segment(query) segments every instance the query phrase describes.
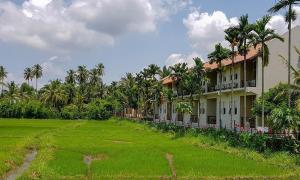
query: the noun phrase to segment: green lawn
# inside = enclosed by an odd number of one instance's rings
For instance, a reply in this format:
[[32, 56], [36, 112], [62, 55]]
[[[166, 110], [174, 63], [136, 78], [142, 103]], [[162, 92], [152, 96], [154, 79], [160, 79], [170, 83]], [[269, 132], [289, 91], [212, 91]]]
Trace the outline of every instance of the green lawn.
[[[171, 178], [174, 171], [178, 178], [189, 178], [208, 177], [212, 178], [229, 177], [254, 177], [258, 178], [265, 176], [285, 177], [292, 174], [296, 176], [298, 169], [289, 167], [283, 168], [268, 161], [260, 160], [246, 156], [228, 152], [228, 150], [224, 150], [202, 145], [200, 139], [189, 137], [175, 139], [171, 134], [164, 134], [150, 129], [144, 125], [126, 121], [118, 121], [113, 119], [108, 121], [72, 121], [50, 120], [0, 120], [0, 177], [12, 168], [19, 166], [29, 149], [36, 148], [38, 152], [36, 159], [32, 161], [28, 170], [19, 179], [41, 178], [46, 179], [117, 179], [123, 178], [132, 179], [158, 179], [163, 177], [167, 177]], [[88, 156], [93, 157], [90, 166], [83, 160]], [[171, 160], [166, 158], [166, 153], [172, 156]]]

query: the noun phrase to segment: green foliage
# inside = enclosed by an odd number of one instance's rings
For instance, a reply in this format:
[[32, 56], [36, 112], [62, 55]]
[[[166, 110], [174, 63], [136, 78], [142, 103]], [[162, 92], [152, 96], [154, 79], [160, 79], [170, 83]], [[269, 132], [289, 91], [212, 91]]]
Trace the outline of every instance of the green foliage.
[[104, 120], [108, 119], [113, 115], [114, 109], [113, 105], [109, 102], [105, 100], [97, 99], [88, 104], [87, 109], [87, 115], [89, 119], [100, 120]]
[[264, 134], [255, 134], [257, 133], [252, 134], [247, 132], [240, 133], [231, 131], [224, 129], [218, 130], [214, 128], [200, 129], [189, 128], [187, 129], [183, 127], [179, 127], [173, 124], [159, 123], [148, 123], [148, 126], [153, 127], [163, 132], [170, 132], [176, 135], [174, 137], [181, 137], [187, 135], [196, 137], [200, 135], [209, 137], [213, 139], [218, 142], [224, 142], [233, 147], [239, 147], [248, 148], [260, 152], [264, 152], [264, 153], [269, 151], [273, 152], [280, 151], [284, 151], [292, 153], [298, 153], [300, 150], [300, 143], [295, 140], [288, 137], [281, 138], [274, 136], [268, 136]]
[[[297, 110], [297, 101], [300, 97], [300, 90], [295, 86], [290, 86], [286, 84], [279, 84], [273, 88], [269, 89], [269, 91], [264, 94], [265, 104], [265, 115], [267, 118], [267, 120], [273, 130], [279, 132], [288, 129], [290, 130], [296, 128], [299, 121], [300, 114]], [[261, 96], [254, 104], [254, 106], [252, 109], [253, 114], [260, 117], [261, 116], [262, 102]], [[291, 93], [291, 108], [288, 107], [288, 94]]]
[[51, 118], [58, 117], [58, 113], [55, 111], [44, 106], [41, 102], [36, 100], [22, 101], [0, 100], [0, 117], [5, 118], [31, 118], [38, 119]]
[[176, 103], [176, 111], [180, 113], [184, 113], [182, 114], [186, 113], [191, 114], [192, 112], [192, 107], [190, 103], [186, 102], [178, 102], [180, 103]]
[[61, 115], [63, 119], [78, 119], [82, 118], [81, 114], [77, 106], [73, 104], [72, 104], [65, 106], [62, 110]]

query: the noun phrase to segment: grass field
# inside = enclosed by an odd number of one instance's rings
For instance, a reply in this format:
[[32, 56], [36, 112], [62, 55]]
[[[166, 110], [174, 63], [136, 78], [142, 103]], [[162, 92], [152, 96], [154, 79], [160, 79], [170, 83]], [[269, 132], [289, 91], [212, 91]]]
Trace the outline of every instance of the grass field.
[[[19, 179], [31, 179], [35, 178], [48, 179], [147, 179], [173, 178], [175, 177], [189, 179], [202, 177], [211, 178], [238, 177], [253, 177], [257, 178], [266, 177], [279, 177], [286, 178], [287, 176], [298, 177], [299, 169], [296, 165], [282, 166], [283, 161], [269, 160], [264, 159], [263, 156], [256, 153], [253, 156], [245, 151], [237, 149], [217, 148], [221, 146], [210, 145], [213, 142], [205, 143], [206, 139], [200, 137], [196, 138], [190, 137], [176, 138], [171, 134], [156, 132], [144, 125], [127, 121], [120, 121], [113, 119], [107, 121], [72, 121], [50, 120], [0, 120], [0, 177], [5, 175], [9, 170], [16, 168], [21, 165], [26, 154], [32, 149], [37, 149], [37, 156], [31, 163], [29, 167], [22, 175]], [[281, 165], [273, 165], [277, 163]]]

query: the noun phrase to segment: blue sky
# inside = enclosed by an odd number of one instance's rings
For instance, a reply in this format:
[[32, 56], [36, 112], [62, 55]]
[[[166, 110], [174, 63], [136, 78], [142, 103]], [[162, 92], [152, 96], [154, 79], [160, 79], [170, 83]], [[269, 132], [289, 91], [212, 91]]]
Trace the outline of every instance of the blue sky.
[[[9, 73], [9, 80], [14, 80], [19, 83], [23, 82], [22, 75], [24, 69], [38, 63], [44, 67], [44, 75], [41, 82], [46, 83], [51, 79], [63, 79], [65, 70], [74, 69], [79, 65], [85, 65], [89, 68], [100, 62], [105, 65], [105, 73], [104, 80], [107, 84], [114, 80], [118, 80], [127, 72], [137, 72], [152, 63], [162, 66], [184, 61], [191, 62], [192, 57], [199, 56], [204, 59], [215, 43], [223, 41], [223, 30], [230, 25], [237, 24], [237, 17], [247, 13], [252, 22], [266, 14], [267, 9], [273, 5], [276, 0], [151, 0], [70, 0], [66, 1], [60, 0], [16, 0], [12, 1], [0, 0], [0, 65], [4, 65]], [[280, 34], [286, 30], [282, 15], [277, 15], [271, 20], [270, 27], [275, 28]]]

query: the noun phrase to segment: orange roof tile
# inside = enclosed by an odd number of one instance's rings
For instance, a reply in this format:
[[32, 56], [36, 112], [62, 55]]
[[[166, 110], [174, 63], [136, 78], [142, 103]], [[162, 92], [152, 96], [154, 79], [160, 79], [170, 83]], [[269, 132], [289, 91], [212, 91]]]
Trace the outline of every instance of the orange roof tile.
[[[247, 60], [252, 60], [257, 57], [259, 52], [260, 46], [259, 44], [256, 48], [252, 47], [251, 46], [247, 54], [246, 59]], [[211, 63], [207, 62], [205, 63], [204, 64], [204, 68], [209, 69], [217, 69], [218, 67], [217, 63], [209, 64]], [[234, 64], [236, 64], [244, 61], [244, 56], [239, 54], [238, 53], [235, 57]], [[165, 85], [173, 82], [174, 80], [169, 76], [168, 76], [162, 79], [163, 86], [164, 85]], [[232, 62], [231, 58], [229, 58], [222, 60], [223, 67], [224, 66], [228, 66], [232, 64]]]
[[[251, 60], [258, 56], [259, 50], [259, 46], [255, 48], [253, 47], [251, 47], [248, 52], [246, 58], [246, 60]], [[244, 61], [244, 56], [239, 54], [235, 56], [235, 58], [234, 63], [236, 64]], [[205, 68], [213, 69], [217, 69], [218, 67], [219, 66], [215, 63], [211, 64], [207, 62], [204, 65]], [[232, 62], [231, 58], [226, 59], [222, 60], [222, 62], [223, 66], [227, 66], [232, 64]]]

